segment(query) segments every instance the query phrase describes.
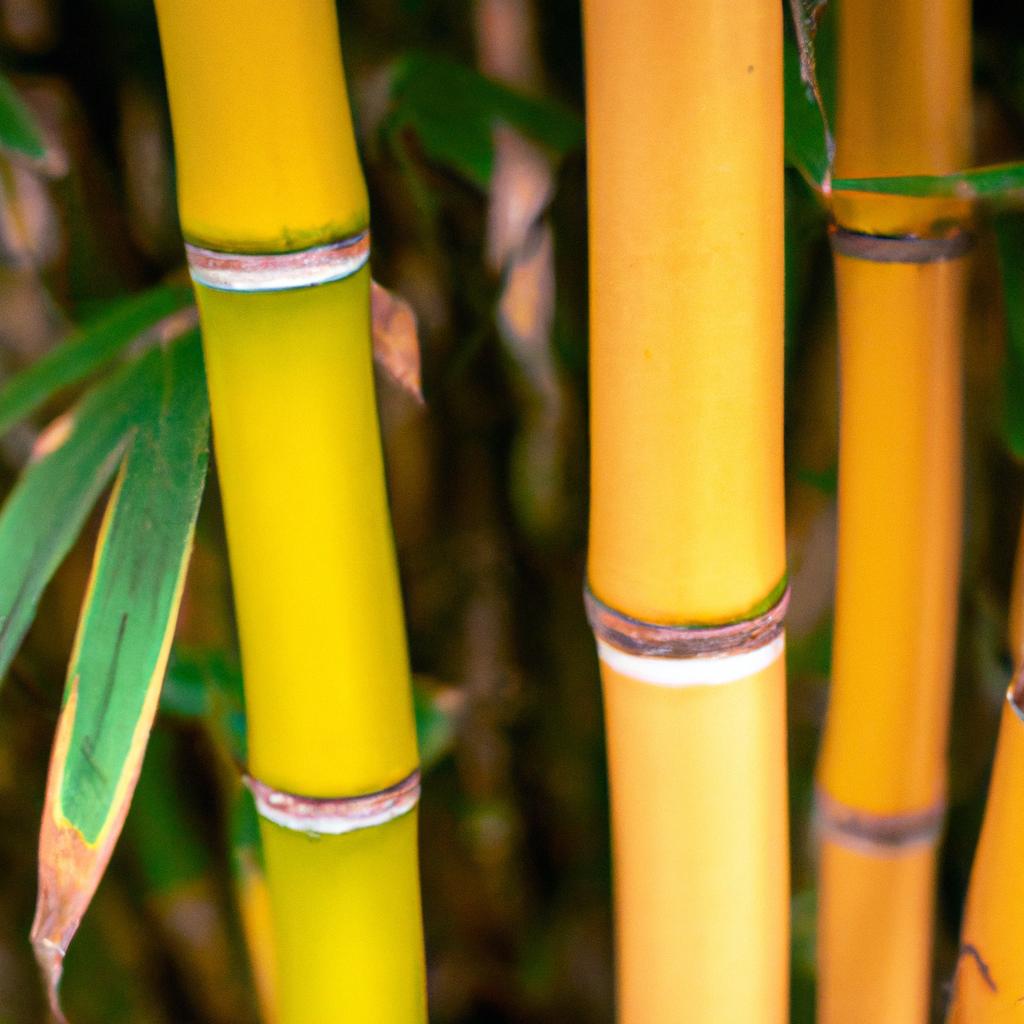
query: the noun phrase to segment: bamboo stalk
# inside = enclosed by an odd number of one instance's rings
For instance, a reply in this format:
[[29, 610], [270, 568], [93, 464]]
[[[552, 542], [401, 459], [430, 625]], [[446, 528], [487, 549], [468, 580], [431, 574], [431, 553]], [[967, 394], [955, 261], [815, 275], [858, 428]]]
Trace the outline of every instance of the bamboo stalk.
[[784, 672], [781, 625], [785, 584], [782, 471], [783, 325], [781, 11], [772, 3], [657, 0], [630, 4], [585, 0], [590, 235], [592, 467], [589, 608], [601, 659], [609, 752], [615, 876], [619, 1019], [630, 1024], [781, 1022], [788, 1017], [788, 888]]
[[219, 0], [157, 0], [176, 146], [180, 210], [200, 312], [246, 682], [251, 783], [259, 806], [275, 932], [280, 1024], [426, 1020], [416, 845], [417, 756], [402, 613], [385, 490], [371, 366], [367, 199], [351, 125], [333, 3], [328, 0]]
[[1024, 991], [1024, 970], [1019, 953], [1024, 941], [1024, 880], [1019, 869], [1021, 842], [1024, 832], [1024, 807], [1019, 798], [1020, 779], [1024, 776], [1024, 536], [1022, 527], [1016, 555], [1010, 605], [1008, 637], [1016, 675], [1008, 690], [1001, 714], [995, 758], [981, 834], [971, 873], [948, 1024], [993, 1024], [1013, 1021], [1021, 1012], [1020, 996]]
[[[841, 394], [838, 563], [832, 691], [818, 776], [820, 843], [818, 1018], [826, 1024], [860, 1021], [906, 1023], [927, 1020], [936, 853], [944, 813], [945, 761], [960, 554], [961, 418], [960, 358], [966, 233], [941, 224], [939, 209], [929, 202], [850, 195], [835, 202], [834, 248], [840, 335]], [[837, 175], [844, 177], [948, 172], [965, 166], [969, 145], [969, 15], [966, 0], [846, 0], [840, 10]]]

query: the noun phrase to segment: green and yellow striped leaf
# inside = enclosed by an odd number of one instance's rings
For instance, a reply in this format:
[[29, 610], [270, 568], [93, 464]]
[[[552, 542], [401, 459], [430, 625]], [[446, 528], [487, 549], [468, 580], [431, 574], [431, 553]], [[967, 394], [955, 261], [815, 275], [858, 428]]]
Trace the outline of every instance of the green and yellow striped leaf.
[[192, 301], [191, 289], [183, 285], [163, 285], [118, 302], [114, 307], [27, 368], [5, 382], [0, 389], [0, 435], [31, 414], [60, 390], [81, 382], [111, 361], [132, 342], [167, 318], [189, 307]]
[[104, 487], [109, 483], [137, 421], [144, 389], [161, 354], [153, 353], [140, 362], [119, 369], [43, 433], [37, 445], [38, 458], [23, 475], [0, 513], [0, 676], [2, 680], [35, 615], [40, 596], [70, 548]]
[[31, 939], [47, 979], [52, 1008], [59, 1019], [57, 992], [65, 952], [99, 883], [125, 819], [155, 714], [180, 600], [207, 466], [209, 418], [199, 337], [192, 332], [178, 342], [144, 356], [143, 406], [108, 504], [72, 656], [52, 753], [40, 837], [38, 901]]

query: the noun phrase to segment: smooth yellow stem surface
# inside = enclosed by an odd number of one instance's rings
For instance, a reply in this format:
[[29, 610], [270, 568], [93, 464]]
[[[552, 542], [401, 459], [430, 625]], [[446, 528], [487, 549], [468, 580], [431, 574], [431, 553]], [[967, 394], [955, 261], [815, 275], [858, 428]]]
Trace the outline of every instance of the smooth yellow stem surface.
[[785, 732], [785, 675], [782, 661], [737, 683], [679, 690], [640, 682], [602, 666], [608, 735], [615, 877], [619, 1019], [627, 1024], [779, 1024], [788, 1019], [788, 857], [785, 754], [779, 743]]
[[954, 982], [954, 995], [949, 1024], [1012, 1024], [1022, 1017], [1024, 990], [1024, 874], [1021, 870], [1022, 838], [1024, 834], [1024, 803], [1019, 796], [1024, 775], [1024, 720], [1009, 699], [1003, 709], [995, 761], [980, 841], [974, 862], [961, 938], [961, 952]]
[[333, 0], [156, 0], [174, 129], [179, 202], [183, 230], [190, 241], [239, 252], [281, 251], [336, 240], [366, 227], [368, 204], [352, 131]]
[[835, 1024], [865, 1024], [869, 1022], [910, 1022], [928, 1020], [936, 852], [931, 844], [923, 844], [889, 856], [852, 848], [825, 838], [820, 849], [817, 951], [821, 990], [818, 1019]]
[[970, 4], [965, 0], [843, 0], [839, 14], [838, 102], [836, 132], [836, 173], [838, 177], [869, 177], [914, 174], [940, 174], [964, 168], [971, 143], [970, 88]]
[[714, 622], [744, 617], [773, 591], [784, 575], [782, 444], [782, 326], [783, 322], [781, 9], [750, 0], [724, 7], [713, 0], [657, 0], [625, 5], [609, 0], [588, 0], [584, 3], [590, 232], [592, 484], [589, 579], [596, 596], [617, 609], [646, 620], [671, 623]]
[[[372, 372], [368, 267], [336, 283], [288, 291], [224, 292], [197, 285], [218, 468], [222, 491], [246, 685], [249, 771], [264, 784], [305, 797], [356, 797], [391, 787], [411, 774], [418, 762], [401, 603], [386, 496]], [[290, 252], [362, 233], [368, 226], [367, 199], [348, 108], [333, 0], [157, 0], [176, 147], [181, 218], [186, 239], [225, 253]], [[262, 822], [276, 949], [279, 1024], [420, 1024], [426, 1017], [414, 812], [399, 819], [339, 837], [315, 839]]]
[[298, 1024], [413, 1024], [427, 1020], [419, 902], [416, 811], [385, 824], [340, 836], [313, 838], [261, 821], [261, 831], [269, 875], [274, 879], [271, 896], [278, 951], [281, 1021]]
[[960, 531], [961, 449], [960, 349], [963, 271], [960, 263], [891, 266], [837, 256], [836, 275], [840, 325], [841, 388], [839, 538], [832, 687], [818, 780], [830, 797], [850, 807], [875, 814], [902, 814], [927, 810], [944, 797], [946, 737], [955, 635]]
[[409, 673], [373, 391], [368, 295], [369, 276], [366, 268], [347, 280], [306, 290], [239, 295], [198, 288], [219, 473], [221, 478], [245, 671], [250, 770], [274, 787], [313, 796], [357, 795], [385, 788], [405, 777], [417, 764], [415, 728], [409, 697]]
[[[784, 578], [782, 443], [782, 28], [780, 7], [749, 0], [726, 6], [711, 0], [648, 0], [638, 4], [585, 0], [591, 331], [591, 504], [588, 582], [600, 601], [634, 618], [665, 624], [715, 624], [749, 617], [778, 594]], [[780, 1024], [788, 1018], [788, 891], [784, 669], [781, 660], [757, 675], [722, 685], [663, 687], [602, 667], [610, 770], [615, 878], [619, 1019], [626, 1024]]]
[[[913, 265], [883, 264], [837, 255], [835, 262], [840, 334], [841, 390], [838, 559], [832, 689], [817, 783], [826, 796], [854, 814], [897, 816], [935, 811], [945, 798], [945, 762], [960, 556], [961, 474], [961, 349], [964, 261]], [[969, 7], [965, 0], [844, 0], [840, 14], [836, 174], [841, 177], [945, 173], [967, 166], [970, 128]], [[935, 842], [888, 849], [829, 836], [822, 844], [818, 965], [819, 1020], [824, 1024], [870, 1020], [878, 1024], [922, 1024], [928, 1017]], [[839, 227], [868, 233], [925, 235], [945, 232], [965, 211], [957, 204], [851, 194], [837, 197], [833, 209]]]

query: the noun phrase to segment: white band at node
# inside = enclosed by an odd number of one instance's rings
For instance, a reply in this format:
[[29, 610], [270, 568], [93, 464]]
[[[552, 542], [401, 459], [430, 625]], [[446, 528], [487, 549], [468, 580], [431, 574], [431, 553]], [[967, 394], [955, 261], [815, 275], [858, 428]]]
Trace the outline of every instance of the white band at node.
[[218, 290], [241, 292], [268, 292], [310, 287], [345, 279], [360, 270], [368, 261], [370, 249], [369, 230], [350, 238], [294, 252], [254, 254], [224, 252], [186, 243], [186, 252], [190, 274], [194, 282]]
[[289, 830], [316, 835], [339, 835], [384, 824], [409, 812], [417, 805], [420, 795], [420, 774], [418, 769], [394, 786], [382, 791], [360, 796], [336, 798], [320, 798], [306, 797], [274, 789], [251, 776], [245, 776], [244, 780], [253, 795], [258, 813], [264, 818]]
[[670, 688], [723, 685], [743, 680], [767, 668], [781, 657], [785, 649], [785, 635], [780, 632], [766, 646], [729, 655], [713, 655], [705, 657], [677, 658], [633, 654], [621, 650], [600, 639], [597, 644], [599, 659], [613, 671], [639, 681]]

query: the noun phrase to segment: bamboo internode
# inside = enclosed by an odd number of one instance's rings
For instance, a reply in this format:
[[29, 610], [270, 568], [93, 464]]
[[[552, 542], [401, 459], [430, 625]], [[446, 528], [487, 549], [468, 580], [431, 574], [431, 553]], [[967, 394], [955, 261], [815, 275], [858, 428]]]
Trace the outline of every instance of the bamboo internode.
[[619, 1015], [628, 1024], [782, 1022], [788, 1018], [788, 886], [784, 671], [781, 632], [729, 653], [730, 639], [779, 603], [785, 588], [782, 469], [782, 13], [774, 4], [655, 1], [635, 4], [585, 0], [585, 27], [590, 238], [592, 490], [588, 579], [604, 689], [612, 806]]
[[[839, 313], [841, 380], [838, 561], [832, 691], [818, 778], [820, 833], [819, 1019], [828, 1024], [869, 1020], [899, 1024], [927, 1020], [936, 846], [945, 790], [945, 754], [956, 618], [961, 506], [961, 405], [960, 360], [965, 255], [970, 245], [969, 231], [944, 205], [930, 201], [850, 194], [835, 202], [833, 242]], [[840, 10], [837, 175], [843, 177], [943, 173], [966, 166], [969, 134], [969, 20], [966, 0], [848, 0]], [[851, 823], [866, 822], [898, 842], [868, 843]]]
[[975, 857], [964, 921], [949, 1024], [994, 1024], [1014, 1021], [1021, 1013], [1021, 995], [1024, 991], [1024, 969], [1019, 952], [1024, 938], [1024, 877], [1020, 870], [1021, 841], [1024, 836], [1024, 803], [1019, 799], [1020, 781], [1024, 776], [1024, 714], [1021, 709], [1022, 694], [1011, 685], [1003, 708], [994, 766], [981, 836]]
[[371, 360], [368, 203], [350, 119], [332, 1], [157, 0], [178, 161], [180, 213], [199, 307], [245, 674], [250, 782], [258, 801], [274, 924], [280, 1024], [426, 1020], [416, 844], [417, 755], [402, 611], [383, 475]]
[[1022, 525], [1015, 561], [1008, 628], [1009, 647], [1017, 672], [1008, 690], [1001, 714], [994, 765], [986, 805], [984, 821], [971, 873], [948, 1024], [993, 1024], [1011, 1022], [1020, 1015], [1024, 972], [1019, 952], [1024, 942], [1024, 882], [1019, 868], [1024, 829], [1024, 806], [1019, 798], [1020, 781], [1024, 775], [1024, 683], [1024, 529]]

